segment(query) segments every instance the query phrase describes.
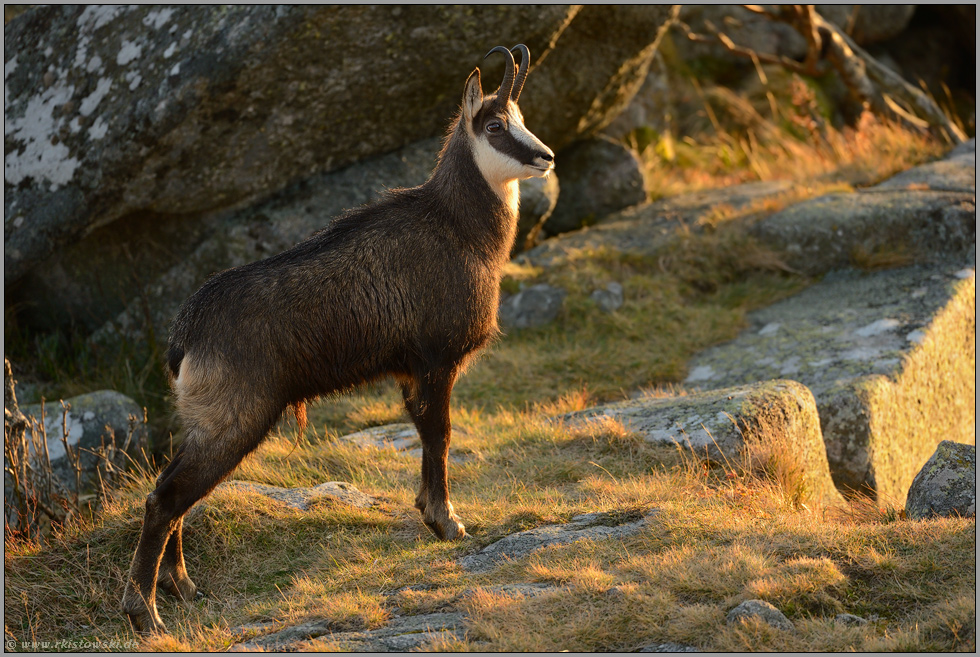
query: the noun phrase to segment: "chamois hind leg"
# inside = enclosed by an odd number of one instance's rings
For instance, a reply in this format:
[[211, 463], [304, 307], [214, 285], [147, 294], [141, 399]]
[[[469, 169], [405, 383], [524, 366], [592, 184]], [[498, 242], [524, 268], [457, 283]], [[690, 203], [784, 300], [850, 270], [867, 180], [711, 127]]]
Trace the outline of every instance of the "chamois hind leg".
[[[422, 430], [420, 422], [421, 414], [421, 407], [418, 389], [413, 380], [412, 382], [403, 382], [401, 386], [404, 401], [406, 409], [413, 420], [420, 435]], [[421, 483], [415, 501], [415, 507], [424, 514], [426, 507], [428, 495], [427, 477], [428, 477], [428, 461], [423, 456], [422, 463]]]
[[157, 577], [157, 586], [172, 595], [184, 601], [194, 600], [198, 593], [197, 587], [187, 574], [182, 552], [182, 538], [183, 516], [176, 520], [176, 526], [170, 536], [163, 554]]
[[[219, 433], [201, 430], [195, 426], [189, 426], [185, 443], [159, 478], [157, 487], [147, 498], [143, 529], [131, 565], [122, 601], [123, 610], [129, 617], [135, 629], [140, 633], [163, 632], [167, 631], [156, 609], [156, 591], [158, 580], [171, 577], [179, 595], [185, 599], [194, 596], [189, 587], [197, 588], [183, 570], [182, 537], [179, 533], [184, 514], [233, 470], [244, 457], [261, 442], [271, 423], [249, 428], [239, 422]], [[173, 542], [173, 548], [168, 546], [168, 540]], [[165, 569], [161, 575], [161, 561]]]
[[451, 433], [450, 412], [449, 408], [451, 392], [456, 376], [456, 370], [451, 370], [432, 372], [416, 381], [412, 397], [415, 402], [406, 404], [419, 432], [423, 445], [422, 468], [422, 481], [416, 503], [422, 512], [424, 522], [441, 540], [462, 539], [466, 535], [464, 526], [456, 514], [450, 501], [447, 473], [448, 455]]

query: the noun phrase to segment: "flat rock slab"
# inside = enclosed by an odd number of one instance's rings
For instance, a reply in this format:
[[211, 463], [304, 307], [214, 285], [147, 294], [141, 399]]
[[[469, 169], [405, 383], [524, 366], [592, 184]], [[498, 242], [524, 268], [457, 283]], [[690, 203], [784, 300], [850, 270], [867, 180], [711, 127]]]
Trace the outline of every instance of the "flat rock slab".
[[459, 561], [460, 565], [469, 572], [485, 572], [505, 561], [522, 558], [547, 546], [568, 544], [580, 540], [595, 540], [626, 537], [638, 533], [655, 514], [657, 510], [650, 510], [640, 517], [632, 520], [628, 515], [612, 513], [592, 513], [575, 516], [569, 523], [543, 526], [509, 535], [485, 547], [477, 553], [463, 557]]
[[835, 483], [844, 490], [874, 490], [902, 504], [913, 477], [943, 438], [965, 443], [975, 443], [975, 274], [972, 268], [950, 264], [931, 266], [917, 266], [872, 273], [837, 271], [797, 295], [748, 315], [749, 327], [732, 341], [704, 351], [691, 361], [686, 385], [714, 389], [774, 378], [791, 378], [809, 387], [816, 399], [829, 463]]
[[737, 210], [770, 198], [774, 198], [791, 190], [794, 186], [786, 180], [744, 184], [722, 189], [702, 191], [632, 207], [604, 218], [595, 225], [549, 239], [542, 244], [518, 256], [515, 261], [536, 266], [547, 267], [560, 262], [576, 252], [604, 248], [637, 255], [651, 255], [672, 239], [678, 226], [695, 226], [701, 217], [722, 204]]
[[[412, 423], [395, 423], [386, 425], [369, 428], [340, 437], [340, 441], [354, 444], [364, 447], [373, 447], [381, 449], [390, 448], [412, 457], [421, 458], [422, 454], [422, 444], [416, 428]], [[467, 454], [462, 454], [451, 448], [449, 460], [456, 463], [466, 462], [471, 456]], [[452, 430], [455, 435], [465, 434], [465, 430], [453, 426]]]
[[329, 639], [341, 650], [355, 652], [405, 652], [419, 648], [438, 640], [462, 639], [464, 614], [452, 612], [448, 613], [435, 613], [413, 616], [395, 617], [384, 627], [372, 630], [334, 632], [334, 625], [328, 620], [313, 621], [289, 627], [231, 646], [230, 650], [236, 652], [263, 650], [281, 651], [288, 648], [293, 649], [297, 643], [329, 635]]
[[[229, 630], [234, 635], [266, 633], [246, 641], [232, 645], [230, 650], [236, 652], [262, 650], [295, 650], [301, 642], [326, 636], [338, 649], [356, 652], [403, 652], [419, 649], [438, 641], [464, 639], [464, 614], [451, 609], [454, 603], [481, 593], [487, 593], [518, 599], [533, 597], [561, 590], [558, 586], [542, 583], [512, 583], [479, 587], [462, 591], [450, 604], [450, 610], [426, 614], [401, 616], [395, 607], [393, 618], [384, 627], [362, 631], [334, 631], [334, 627], [329, 620], [314, 620], [292, 626], [283, 627], [281, 623], [249, 624]], [[402, 588], [390, 595], [396, 598], [403, 590], [428, 590], [428, 585], [417, 585]]]
[[344, 482], [327, 482], [311, 487], [285, 488], [245, 481], [228, 481], [219, 485], [218, 490], [235, 491], [245, 491], [258, 493], [301, 511], [306, 511], [315, 503], [325, 498], [358, 508], [370, 508], [378, 504], [378, 500], [360, 491], [351, 484]]
[[678, 444], [701, 457], [716, 461], [731, 460], [739, 464], [745, 448], [797, 455], [807, 478], [807, 487], [813, 497], [826, 503], [839, 502], [840, 498], [832, 481], [821, 434], [817, 407], [813, 396], [807, 388], [796, 381], [774, 380], [685, 396], [635, 399], [601, 406], [562, 416], [562, 420], [573, 423], [593, 421], [598, 418], [612, 418], [653, 443]]
[[878, 185], [855, 192], [830, 194], [799, 203], [759, 221], [751, 232], [764, 243], [787, 254], [787, 263], [797, 270], [813, 275], [854, 265], [862, 259], [893, 255], [913, 258], [918, 262], [947, 260], [951, 255], [975, 259], [976, 239], [976, 194], [975, 143], [963, 145], [944, 159], [907, 170]]

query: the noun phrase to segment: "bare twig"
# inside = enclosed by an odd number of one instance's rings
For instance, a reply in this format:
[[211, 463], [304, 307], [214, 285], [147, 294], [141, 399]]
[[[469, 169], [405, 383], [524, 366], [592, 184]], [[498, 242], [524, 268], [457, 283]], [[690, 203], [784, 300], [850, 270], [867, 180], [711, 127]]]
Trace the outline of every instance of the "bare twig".
[[[709, 23], [705, 25], [711, 36], [696, 33], [687, 25], [681, 22], [676, 23], [690, 41], [702, 43], [720, 43], [729, 53], [758, 62], [777, 64], [789, 71], [802, 75], [819, 76], [825, 73], [827, 63], [836, 71], [855, 99], [865, 108], [876, 114], [922, 130], [933, 129], [946, 139], [955, 143], [964, 141], [966, 136], [962, 129], [950, 120], [930, 97], [859, 47], [844, 30], [826, 20], [816, 12], [813, 5], [777, 5], [775, 10], [759, 5], [741, 5], [747, 10], [770, 20], [786, 23], [795, 29], [806, 40], [807, 50], [802, 63], [781, 55], [762, 53], [734, 43], [731, 38]], [[855, 19], [852, 13], [850, 24]]]

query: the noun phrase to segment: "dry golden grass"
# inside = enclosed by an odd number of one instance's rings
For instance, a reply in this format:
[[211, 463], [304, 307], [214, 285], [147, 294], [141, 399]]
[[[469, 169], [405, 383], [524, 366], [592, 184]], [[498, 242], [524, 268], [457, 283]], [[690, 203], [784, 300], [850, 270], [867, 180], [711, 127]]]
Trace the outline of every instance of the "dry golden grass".
[[690, 77], [672, 76], [672, 96], [678, 99], [677, 115], [686, 118], [662, 134], [641, 128], [630, 140], [646, 165], [652, 200], [703, 189], [718, 188], [746, 182], [782, 179], [796, 181], [820, 194], [821, 187], [870, 185], [921, 162], [939, 156], [946, 146], [927, 135], [879, 120], [867, 112], [856, 127], [834, 128], [826, 118], [827, 110], [818, 86], [775, 66], [765, 66], [766, 87], [752, 85], [738, 94], [723, 87], [700, 88]]

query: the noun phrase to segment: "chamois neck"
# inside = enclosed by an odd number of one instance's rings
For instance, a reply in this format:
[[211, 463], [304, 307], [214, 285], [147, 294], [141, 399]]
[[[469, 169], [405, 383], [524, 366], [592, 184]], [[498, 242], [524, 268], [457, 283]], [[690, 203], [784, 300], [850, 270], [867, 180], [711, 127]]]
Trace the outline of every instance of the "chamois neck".
[[509, 254], [515, 234], [518, 214], [519, 188], [516, 179], [500, 185], [494, 185], [488, 181], [478, 166], [462, 121], [457, 121], [440, 154], [438, 163], [426, 185], [433, 189], [451, 215], [457, 227], [468, 231], [474, 243], [482, 244], [493, 252]]

